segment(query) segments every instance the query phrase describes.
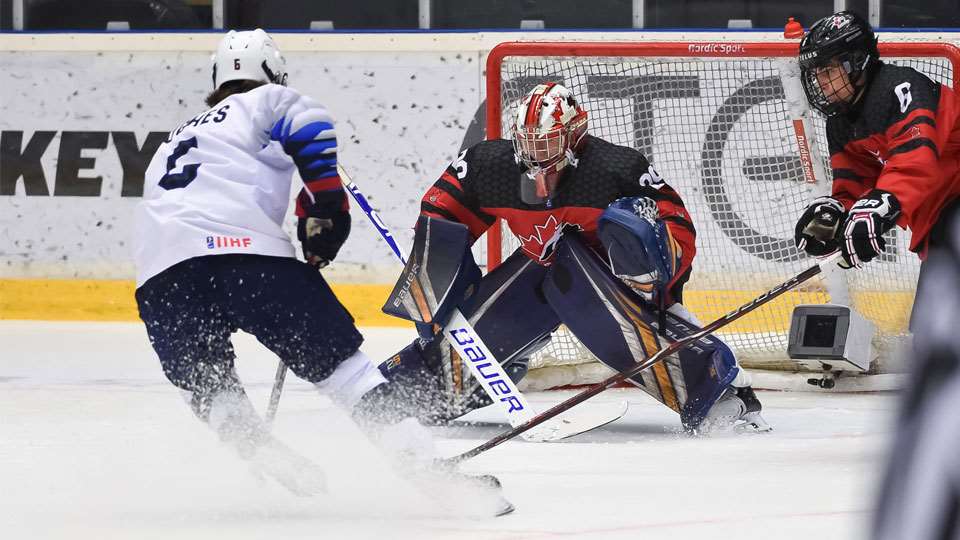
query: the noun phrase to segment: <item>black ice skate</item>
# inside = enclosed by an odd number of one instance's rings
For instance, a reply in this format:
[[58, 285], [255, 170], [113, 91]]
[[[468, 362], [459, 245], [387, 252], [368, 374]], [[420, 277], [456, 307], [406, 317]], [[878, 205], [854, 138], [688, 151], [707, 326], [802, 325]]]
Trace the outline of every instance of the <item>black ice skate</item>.
[[741, 432], [768, 432], [772, 431], [772, 427], [762, 418], [761, 414], [762, 406], [754, 391], [751, 386], [736, 388], [737, 397], [741, 399], [746, 407], [746, 412], [741, 419], [743, 421], [741, 425], [734, 427]]

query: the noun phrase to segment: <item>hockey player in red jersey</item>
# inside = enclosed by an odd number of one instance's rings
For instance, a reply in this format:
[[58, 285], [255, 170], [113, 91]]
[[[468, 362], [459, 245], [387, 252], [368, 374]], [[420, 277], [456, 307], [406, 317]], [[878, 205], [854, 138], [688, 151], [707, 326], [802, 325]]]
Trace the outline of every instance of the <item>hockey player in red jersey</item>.
[[[896, 66], [879, 61], [875, 35], [867, 23], [851, 12], [841, 12], [816, 22], [800, 45], [800, 62], [809, 103], [828, 116], [827, 130], [834, 180], [833, 197], [820, 197], [809, 206], [796, 226], [797, 245], [814, 256], [842, 250], [845, 267], [858, 267], [880, 255], [886, 246], [882, 236], [895, 225], [912, 230], [910, 249], [924, 259], [911, 325], [913, 337], [911, 381], [906, 388], [870, 536], [879, 540], [907, 538], [920, 540], [958, 537], [957, 453], [950, 443], [956, 436], [955, 410], [959, 399], [955, 324], [958, 302], [957, 202], [960, 191], [960, 132], [956, 95], [950, 87], [936, 83], [912, 68]], [[824, 240], [816, 238], [814, 219], [839, 224], [837, 237]]]
[[[936, 83], [914, 69], [885, 63], [879, 59], [876, 38], [869, 24], [853, 12], [843, 11], [815, 22], [801, 42], [799, 56], [804, 89], [811, 106], [828, 116], [826, 125], [833, 179], [832, 196], [815, 199], [797, 222], [795, 238], [799, 247], [815, 257], [842, 250], [845, 267], [858, 267], [882, 254], [886, 246], [883, 235], [895, 225], [912, 230], [910, 249], [924, 258], [929, 247], [944, 243], [945, 216], [955, 207], [960, 189], [960, 128], [957, 124], [958, 111], [956, 95], [950, 87]], [[836, 237], [824, 239], [813, 234], [812, 222], [818, 217], [838, 225]]]
[[[550, 333], [563, 323], [605, 364], [620, 371], [658, 351], [662, 339], [673, 340], [694, 330], [696, 321], [682, 306], [683, 286], [689, 278], [695, 253], [695, 228], [679, 194], [662, 179], [643, 154], [632, 148], [615, 145], [587, 133], [587, 114], [566, 87], [550, 82], [533, 87], [516, 109], [511, 140], [486, 140], [463, 151], [422, 198], [419, 228], [428, 223], [438, 231], [454, 226], [467, 228], [465, 246], [426, 240], [426, 246], [413, 246], [424, 265], [441, 253], [450, 260], [465, 260], [479, 277], [468, 247], [499, 219], [503, 219], [522, 245], [504, 263], [478, 281], [458, 278], [458, 293], [444, 296], [452, 306], [439, 306], [433, 320], [442, 322], [444, 308], [459, 307], [515, 382], [525, 375], [529, 356], [549, 341]], [[712, 337], [636, 377], [633, 383], [680, 414], [684, 427], [699, 432], [734, 424], [769, 430], [759, 414], [761, 406], [728, 346]], [[422, 338], [380, 365], [389, 380], [405, 380], [417, 393], [422, 418], [443, 422], [490, 402], [434, 327], [420, 326]], [[394, 294], [404, 294], [410, 286], [400, 283]], [[403, 310], [391, 310], [387, 311], [404, 317]]]

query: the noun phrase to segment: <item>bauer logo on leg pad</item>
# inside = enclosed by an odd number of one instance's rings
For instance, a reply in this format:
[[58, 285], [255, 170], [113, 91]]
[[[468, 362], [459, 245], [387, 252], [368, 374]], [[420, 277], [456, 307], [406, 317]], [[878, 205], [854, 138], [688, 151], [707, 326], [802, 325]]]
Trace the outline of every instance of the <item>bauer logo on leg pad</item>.
[[462, 353], [470, 363], [474, 365], [480, 375], [479, 379], [489, 387], [494, 395], [500, 396], [500, 401], [510, 406], [507, 412], [521, 411], [525, 408], [522, 402], [516, 397], [512, 384], [501, 375], [502, 370], [495, 370], [489, 357], [483, 349], [478, 339], [475, 339], [470, 330], [463, 327], [450, 329], [449, 334], [459, 347]]
[[383, 308], [385, 313], [418, 323], [424, 323], [444, 325], [451, 312], [467, 299], [472, 287], [480, 280], [481, 272], [474, 261], [470, 246], [470, 233], [465, 225], [422, 215], [417, 224], [413, 248], [403, 271]]
[[403, 303], [410, 296], [410, 287], [416, 279], [417, 272], [419, 271], [419, 264], [412, 260], [409, 273], [402, 277], [400, 283], [400, 290], [392, 299], [392, 303], [395, 308], [400, 308]]

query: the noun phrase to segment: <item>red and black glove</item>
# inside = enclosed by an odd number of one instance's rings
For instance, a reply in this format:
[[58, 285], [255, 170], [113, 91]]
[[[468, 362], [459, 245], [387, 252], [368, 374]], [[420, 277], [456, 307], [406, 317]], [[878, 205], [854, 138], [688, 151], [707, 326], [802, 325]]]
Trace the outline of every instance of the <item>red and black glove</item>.
[[838, 237], [844, 261], [840, 266], [846, 268], [861, 268], [863, 263], [868, 262], [884, 252], [885, 246], [883, 235], [893, 227], [901, 213], [901, 205], [893, 193], [875, 189], [854, 203], [841, 226]]

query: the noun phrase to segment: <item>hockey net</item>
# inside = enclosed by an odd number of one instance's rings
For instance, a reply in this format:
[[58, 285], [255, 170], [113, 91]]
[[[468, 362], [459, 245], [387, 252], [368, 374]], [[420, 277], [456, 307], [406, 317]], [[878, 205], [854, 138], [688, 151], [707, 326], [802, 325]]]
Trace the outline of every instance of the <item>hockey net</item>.
[[[793, 246], [794, 222], [811, 199], [831, 190], [823, 117], [809, 110], [799, 85], [796, 43], [649, 43], [502, 43], [491, 52], [487, 65], [487, 136], [509, 138], [510, 118], [521, 97], [540, 81], [557, 81], [571, 89], [589, 113], [589, 132], [612, 142], [641, 149], [662, 176], [683, 196], [697, 229], [697, 252], [693, 274], [684, 291], [684, 303], [705, 324], [808, 267], [812, 262]], [[878, 358], [870, 372], [896, 371], [892, 357], [905, 338], [920, 263], [916, 255], [908, 251], [909, 233], [898, 228], [888, 233], [886, 254], [860, 271], [843, 272], [829, 284], [819, 280], [784, 296], [719, 332], [747, 368], [798, 370], [786, 355], [789, 322], [794, 305], [831, 302], [849, 304], [874, 323], [879, 331], [874, 343]], [[531, 359], [531, 380], [539, 388], [595, 382], [609, 373], [563, 326], [554, 334], [551, 344]], [[956, 47], [940, 43], [880, 43], [883, 60], [913, 67], [940, 83], [954, 86], [959, 56]], [[519, 245], [505, 226], [488, 234], [487, 263], [492, 269]]]

